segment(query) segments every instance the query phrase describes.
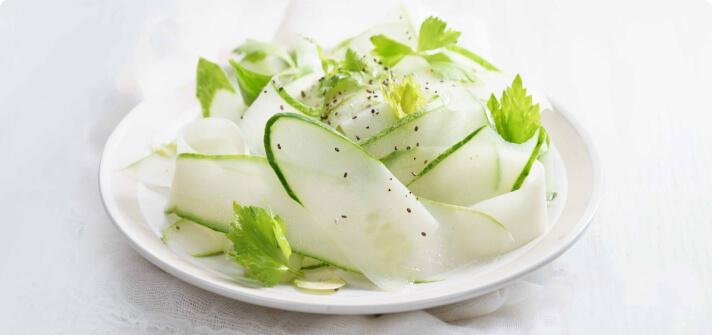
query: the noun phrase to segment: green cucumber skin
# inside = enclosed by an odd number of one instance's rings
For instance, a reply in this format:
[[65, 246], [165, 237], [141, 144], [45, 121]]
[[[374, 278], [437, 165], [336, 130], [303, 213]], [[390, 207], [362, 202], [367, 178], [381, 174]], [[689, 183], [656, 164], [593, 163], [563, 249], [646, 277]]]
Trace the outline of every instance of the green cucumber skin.
[[451, 154], [457, 151], [457, 150], [476, 136], [486, 127], [486, 125], [479, 128], [468, 135], [460, 141], [449, 148], [439, 155], [424, 168], [418, 174], [408, 185], [408, 186], [417, 180], [422, 176], [426, 174]]
[[527, 162], [523, 168], [520, 174], [513, 185], [511, 191], [515, 191], [519, 189], [522, 185], [528, 176], [533, 165], [536, 160], [544, 142], [548, 140], [548, 135], [544, 128], [540, 127], [537, 141], [536, 145], [531, 154]]
[[319, 117], [323, 114], [323, 110], [320, 108], [312, 107], [304, 104], [293, 97], [287, 93], [283, 87], [276, 87], [275, 84], [272, 84], [274, 88], [277, 93], [282, 99], [282, 100], [288, 104], [292, 107], [304, 114], [313, 117]]
[[361, 142], [362, 147], [366, 147], [373, 143], [379, 139], [384, 137], [402, 126], [410, 123], [418, 119], [430, 111], [423, 110], [410, 114], [409, 114], [393, 123], [388, 128], [384, 129], [378, 133]]
[[495, 66], [480, 56], [469, 50], [457, 45], [453, 45], [446, 47], [446, 49], [459, 54], [469, 59], [478, 64], [487, 70], [492, 71], [499, 72], [500, 70]]

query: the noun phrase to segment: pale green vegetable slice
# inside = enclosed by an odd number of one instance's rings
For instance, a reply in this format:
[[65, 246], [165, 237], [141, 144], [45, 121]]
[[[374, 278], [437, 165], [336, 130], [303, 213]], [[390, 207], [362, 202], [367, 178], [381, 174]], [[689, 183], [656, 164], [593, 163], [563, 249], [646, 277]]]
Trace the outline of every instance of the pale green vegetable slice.
[[522, 144], [514, 144], [503, 141], [491, 127], [484, 126], [466, 137], [441, 154], [424, 168], [408, 185], [415, 194], [422, 197], [442, 202], [464, 206], [472, 205], [480, 201], [511, 191], [521, 174], [525, 173], [524, 169], [529, 159], [536, 147], [536, 138]]
[[341, 247], [346, 256], [356, 268], [382, 289], [394, 289], [404, 286], [430, 270], [430, 266], [438, 263], [438, 255], [427, 249], [427, 235], [433, 236], [438, 227], [438, 223], [404, 186], [389, 172], [387, 168], [356, 144], [318, 122], [300, 114], [277, 114], [266, 124], [265, 147], [269, 161], [290, 196], [301, 204], [316, 219]]
[[[428, 211], [440, 222], [440, 228], [432, 240], [435, 244], [430, 247], [444, 255], [441, 265], [440, 273], [436, 273], [435, 276], [462, 266], [510, 251], [518, 246], [513, 236], [504, 225], [495, 218], [483, 211], [470, 208], [441, 203], [435, 201], [419, 198]], [[509, 208], [516, 212], [518, 208]]]
[[286, 194], [265, 158], [245, 155], [216, 156], [187, 153], [178, 156], [176, 160], [176, 171], [168, 205], [177, 215], [221, 232], [227, 232], [233, 215], [233, 201], [245, 206], [256, 206], [270, 209], [284, 219], [287, 238], [294, 252], [316, 258], [347, 269], [353, 269], [352, 265], [342, 254], [339, 248], [307, 212]]
[[432, 146], [426, 147], [422, 146], [418, 146], [414, 148], [394, 152], [382, 159], [381, 160], [396, 177], [403, 183], [407, 185], [421, 171], [426, 167], [428, 163], [437, 157], [441, 153], [447, 149], [447, 147], [439, 146]]
[[520, 189], [485, 200], [470, 207], [494, 218], [505, 226], [515, 239], [516, 243], [516, 248], [536, 238], [547, 230], [548, 216], [546, 196], [546, 181], [545, 170], [542, 164], [538, 161], [533, 164], [529, 175]]
[[[267, 121], [271, 116], [281, 112], [290, 112], [299, 113], [300, 111], [288, 103], [281, 97], [277, 91], [279, 88], [274, 84], [268, 84], [245, 113], [240, 124], [251, 152], [257, 154], [263, 154], [264, 150], [263, 146], [264, 128]], [[312, 73], [284, 86], [282, 89], [286, 90], [291, 96], [298, 94], [301, 90], [305, 90], [318, 81], [320, 74], [316, 73]]]
[[467, 116], [446, 107], [441, 107], [431, 111], [424, 111], [408, 115], [363, 143], [364, 148], [375, 157], [382, 158], [394, 152], [406, 150], [422, 146], [441, 146], [448, 147], [457, 142], [476, 129], [482, 126], [481, 122], [476, 122]]
[[232, 122], [239, 123], [240, 118], [247, 108], [243, 101], [242, 97], [238, 94], [228, 92], [224, 90], [220, 90], [216, 92], [210, 107], [209, 117], [222, 118], [232, 121]]
[[241, 130], [236, 124], [225, 119], [210, 117], [196, 120], [190, 123], [183, 128], [177, 140], [177, 153], [191, 152], [216, 155], [239, 154], [245, 154], [249, 152]]
[[217, 232], [206, 227], [184, 219], [182, 219], [167, 227], [163, 232], [162, 240], [173, 250], [185, 253], [195, 257], [202, 257], [211, 256], [223, 253], [226, 248], [230, 243], [223, 233]]
[[174, 172], [174, 159], [176, 152], [176, 143], [170, 143], [159, 146], [146, 156], [131, 164], [122, 170], [135, 180], [150, 186], [165, 187], [170, 187]]

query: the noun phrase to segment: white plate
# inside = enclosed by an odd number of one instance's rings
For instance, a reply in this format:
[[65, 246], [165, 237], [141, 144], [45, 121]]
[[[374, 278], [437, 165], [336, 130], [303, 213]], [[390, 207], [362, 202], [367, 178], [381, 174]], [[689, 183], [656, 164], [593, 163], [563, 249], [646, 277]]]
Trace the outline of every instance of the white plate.
[[400, 291], [390, 292], [347, 287], [332, 295], [313, 295], [301, 292], [287, 285], [270, 288], [249, 288], [233, 282], [226, 276], [171, 251], [158, 237], [162, 220], [162, 194], [141, 186], [120, 170], [129, 163], [146, 154], [151, 146], [168, 141], [181, 125], [197, 115], [192, 95], [187, 92], [179, 92], [174, 96], [161, 97], [141, 103], [122, 120], [107, 141], [100, 166], [100, 187], [105, 208], [116, 225], [128, 238], [134, 248], [152, 263], [186, 282], [221, 295], [258, 305], [294, 311], [333, 314], [369, 314], [397, 312], [427, 308], [456, 302], [488, 293], [550, 262], [571, 246], [587, 227], [596, 209], [600, 197], [601, 174], [597, 157], [589, 138], [577, 122], [560, 110], [542, 114], [543, 122], [560, 152], [557, 179], [568, 180], [568, 190], [559, 196], [550, 208], [552, 223], [547, 233], [531, 243], [494, 261], [457, 272], [440, 282], [413, 285]]

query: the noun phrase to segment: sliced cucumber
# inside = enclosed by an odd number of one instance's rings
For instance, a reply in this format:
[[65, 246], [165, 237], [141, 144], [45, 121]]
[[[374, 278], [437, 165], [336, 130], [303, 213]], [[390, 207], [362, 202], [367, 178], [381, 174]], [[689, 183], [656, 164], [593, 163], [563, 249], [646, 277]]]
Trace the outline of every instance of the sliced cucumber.
[[184, 219], [182, 219], [167, 227], [163, 232], [162, 240], [173, 250], [196, 257], [203, 257], [212, 256], [223, 253], [230, 243], [223, 233], [217, 232], [206, 227]]
[[547, 229], [548, 217], [546, 195], [545, 169], [541, 163], [537, 161], [532, 166], [531, 171], [520, 189], [491, 198], [476, 204], [470, 207], [494, 218], [505, 226], [515, 239], [516, 243], [514, 247], [518, 247], [541, 235]]
[[[367, 104], [364, 109], [349, 116], [340, 119], [337, 123], [332, 123], [345, 135], [353, 141], [358, 142], [363, 141], [371, 137], [387, 128], [397, 120], [394, 114], [386, 103], [380, 102], [373, 104]], [[336, 113], [343, 113], [343, 109], [341, 112], [338, 111], [332, 112], [332, 115]], [[344, 104], [351, 105], [350, 101]]]
[[407, 150], [418, 147], [448, 147], [456, 143], [468, 134], [483, 125], [482, 120], [477, 121], [470, 114], [450, 109], [446, 107], [441, 107], [434, 110], [415, 113], [405, 117], [363, 143], [365, 149], [378, 158], [382, 158], [393, 152]]
[[216, 155], [239, 154], [244, 154], [248, 153], [248, 149], [241, 131], [239, 127], [234, 123], [221, 118], [208, 117], [196, 120], [190, 123], [183, 128], [177, 140], [177, 152], [180, 153], [190, 152]]
[[438, 256], [427, 249], [428, 236], [434, 236], [439, 224], [428, 212], [390, 172], [386, 167], [356, 144], [320, 123], [302, 115], [285, 113], [276, 115], [268, 121], [265, 132], [265, 149], [269, 161], [289, 195], [304, 206], [341, 247], [346, 256], [354, 266], [382, 289], [395, 289], [412, 281], [439, 261]]
[[380, 160], [388, 167], [388, 168], [402, 183], [407, 185], [416, 175], [426, 167], [428, 163], [437, 157], [441, 153], [447, 149], [447, 147], [428, 147], [418, 146], [418, 147], [400, 151], [394, 152]]
[[326, 261], [340, 267], [350, 269], [355, 269], [341, 253], [338, 246], [327, 236], [304, 209], [287, 196], [267, 161], [262, 157], [242, 155], [228, 156], [213, 156], [188, 153], [179, 155], [176, 160], [176, 171], [169, 204], [177, 215], [221, 232], [227, 232], [233, 215], [232, 204], [235, 201], [244, 206], [250, 205], [269, 208], [284, 219], [287, 230], [286, 235], [293, 249], [297, 253]]
[[502, 194], [510, 192], [522, 173], [528, 172], [525, 168], [529, 159], [536, 147], [537, 140], [536, 136], [531, 140], [522, 144], [516, 144], [505, 142], [494, 130], [486, 126], [475, 131], [441, 154], [424, 168], [408, 185], [416, 195], [441, 202], [464, 206], [472, 205], [480, 201]]
[[[505, 226], [496, 219], [482, 211], [470, 208], [446, 204], [420, 198], [421, 202], [440, 223], [440, 228], [437, 233], [437, 242], [441, 245], [433, 246], [434, 250], [439, 250], [447, 257], [443, 257], [442, 271], [446, 271], [454, 269], [481, 259], [498, 255], [510, 251], [516, 247], [515, 239]], [[519, 210], [513, 207], [514, 212]]]
[[[240, 124], [251, 152], [258, 154], [264, 154], [263, 141], [265, 124], [270, 117], [281, 112], [290, 112], [299, 113], [300, 111], [285, 101], [277, 91], [279, 89], [273, 84], [269, 84], [246, 111]], [[292, 83], [285, 85], [283, 89], [293, 96], [317, 82], [320, 77], [319, 73], [312, 73], [294, 81]]]
[[162, 145], [155, 149], [148, 155], [129, 165], [122, 170], [137, 181], [151, 186], [164, 187], [170, 187], [173, 178], [174, 170], [174, 160], [176, 152], [176, 143]]
[[238, 92], [231, 92], [224, 90], [217, 90], [210, 106], [209, 113], [205, 117], [223, 118], [238, 123], [247, 108], [241, 96]]

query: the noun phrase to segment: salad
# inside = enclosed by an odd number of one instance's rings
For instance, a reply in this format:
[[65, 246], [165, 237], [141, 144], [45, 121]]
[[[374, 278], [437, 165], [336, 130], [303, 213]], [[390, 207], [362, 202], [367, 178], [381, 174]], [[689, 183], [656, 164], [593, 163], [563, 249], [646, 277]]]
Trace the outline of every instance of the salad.
[[329, 49], [306, 37], [288, 46], [250, 40], [237, 47], [227, 65], [200, 58], [196, 73], [196, 94], [203, 116], [185, 125], [172, 142], [156, 148], [152, 154], [126, 168], [145, 183], [170, 189], [165, 209], [170, 225], [163, 230], [162, 240], [174, 250], [196, 259], [216, 258], [228, 261], [221, 266], [234, 268], [231, 277], [238, 283], [267, 287], [289, 282], [302, 290], [314, 293], [333, 293], [345, 285], [365, 285], [384, 290], [396, 290], [415, 283], [444, 280], [455, 270], [491, 259], [525, 245], [547, 230], [547, 205], [557, 194], [551, 171], [551, 141], [539, 118], [546, 101], [527, 92], [523, 78], [506, 74], [474, 52], [458, 44], [459, 34], [439, 18], [429, 17], [415, 27], [405, 13], [392, 21], [372, 28]]

